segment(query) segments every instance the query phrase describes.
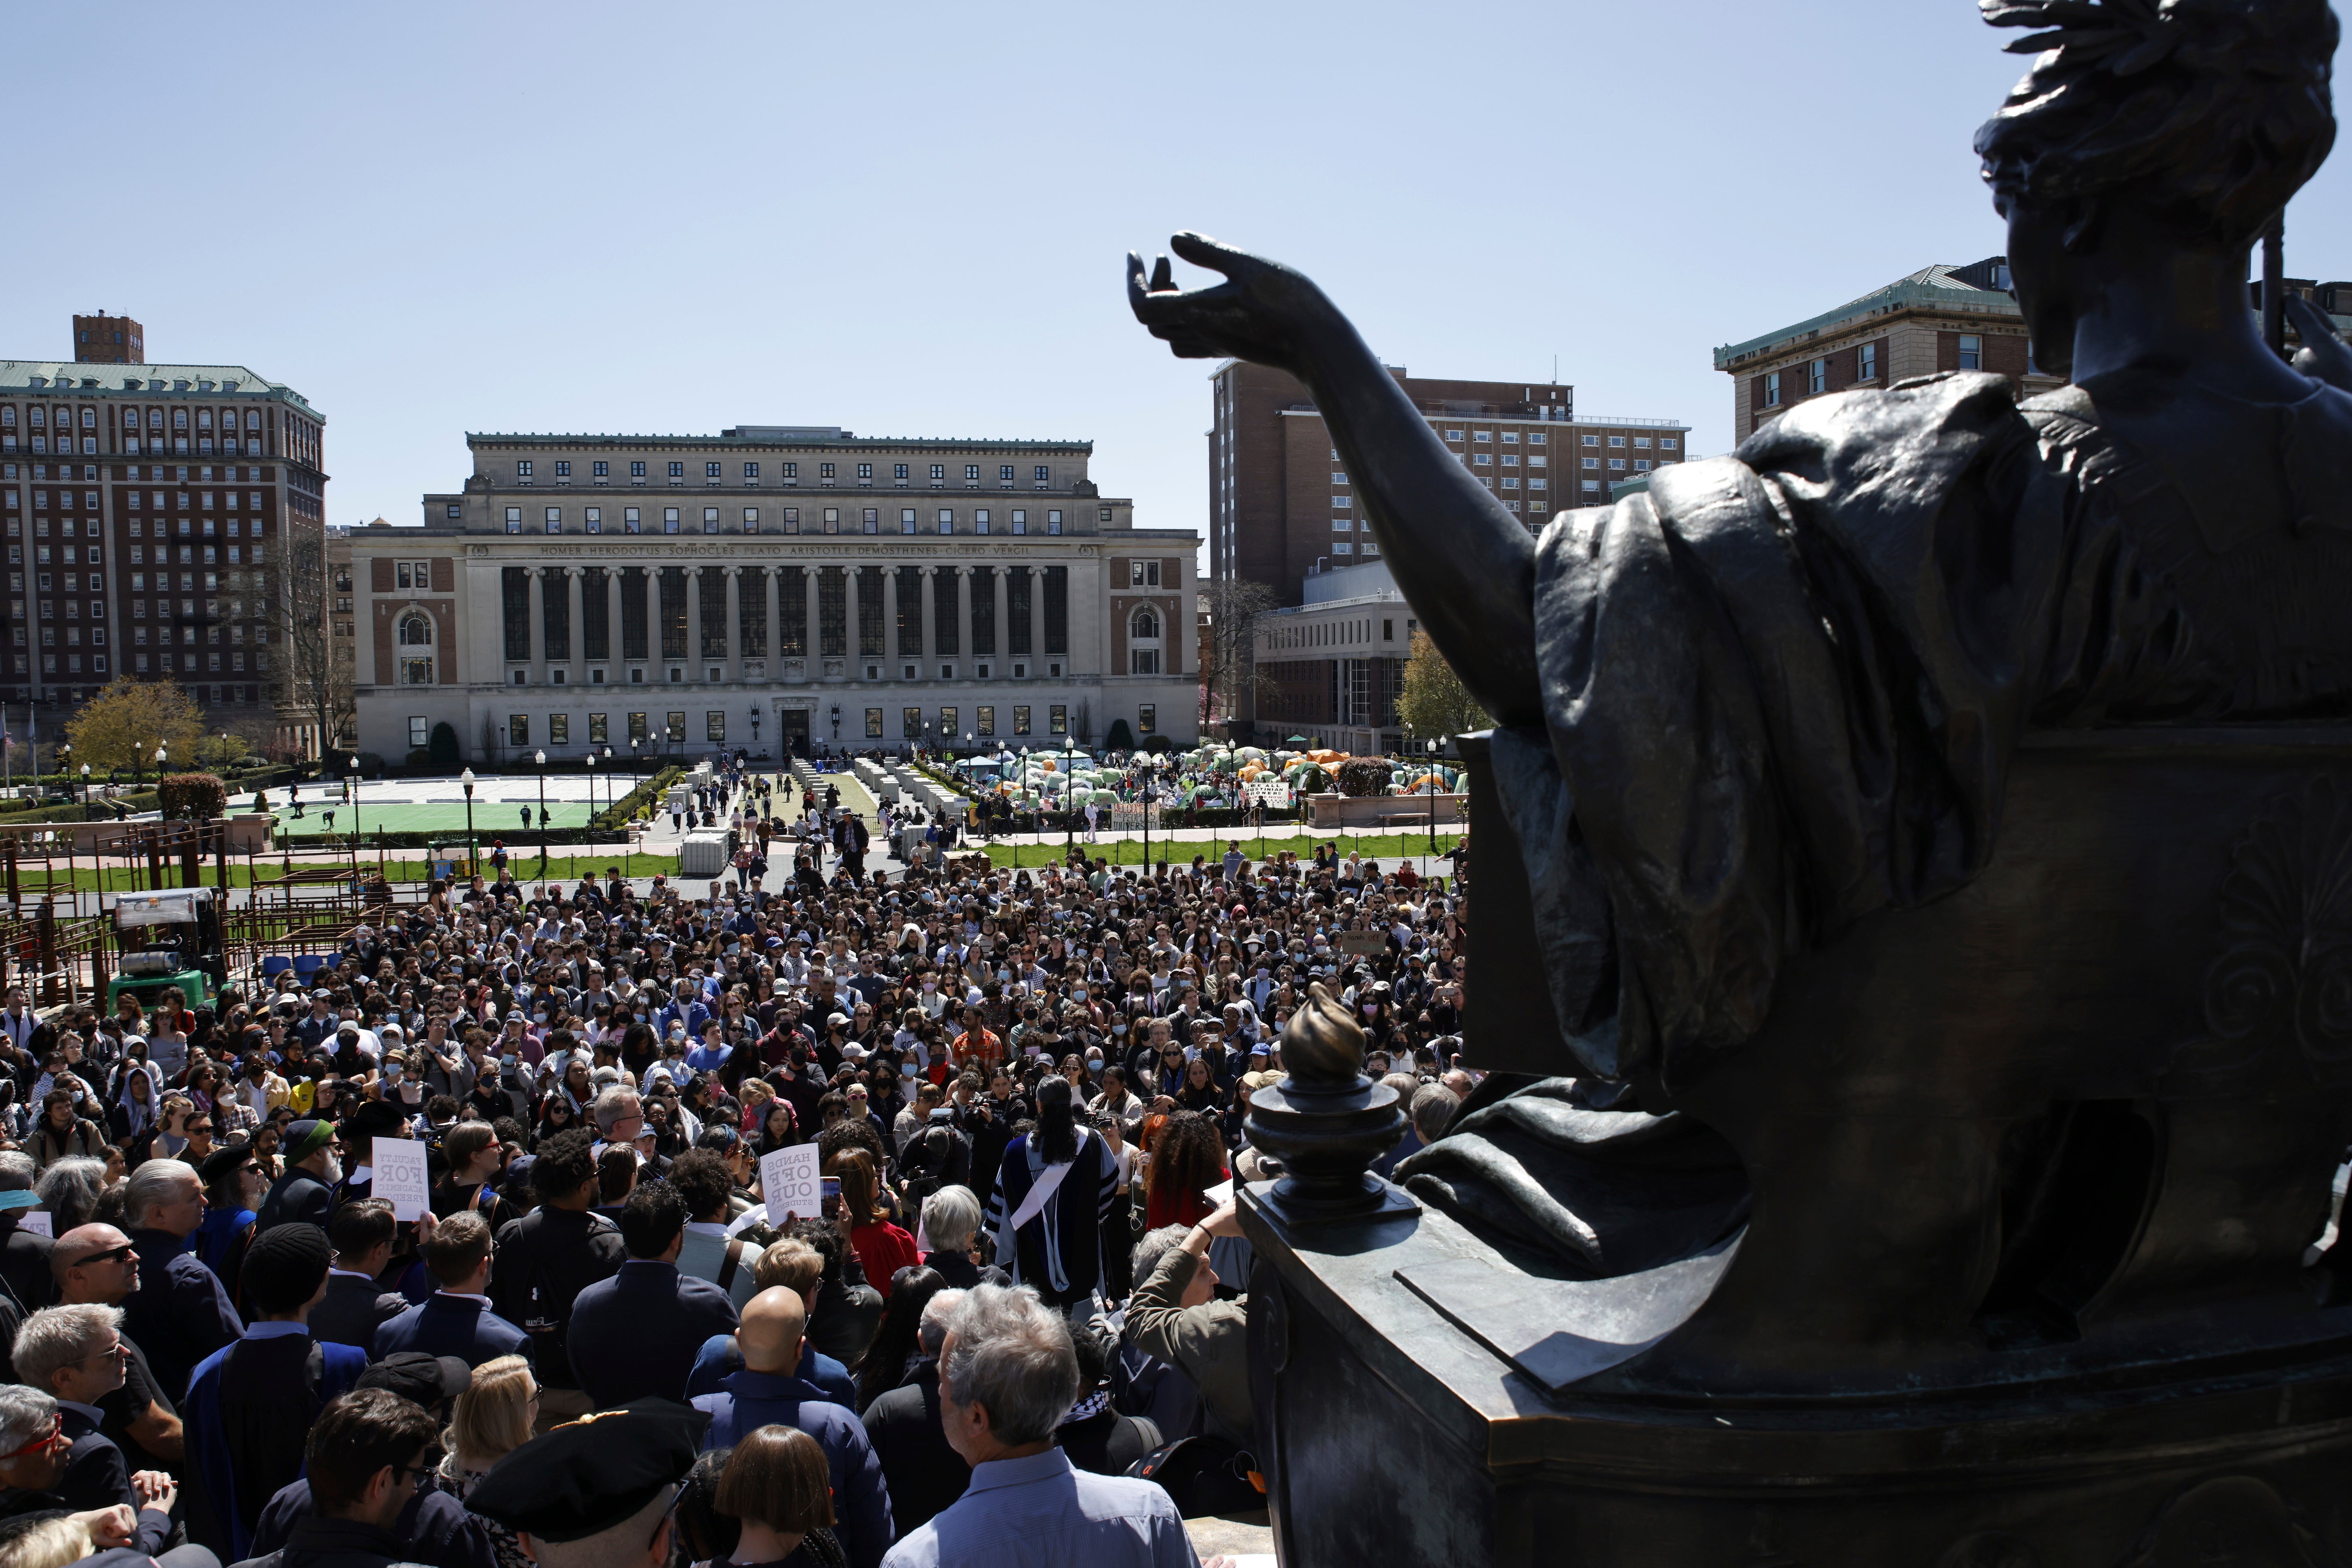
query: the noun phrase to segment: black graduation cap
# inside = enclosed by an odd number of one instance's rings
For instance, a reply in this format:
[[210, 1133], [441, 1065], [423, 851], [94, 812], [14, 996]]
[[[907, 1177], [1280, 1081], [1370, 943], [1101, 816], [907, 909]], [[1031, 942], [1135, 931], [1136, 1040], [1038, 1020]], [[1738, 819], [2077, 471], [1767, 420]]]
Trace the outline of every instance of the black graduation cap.
[[518, 1532], [557, 1543], [585, 1539], [628, 1521], [688, 1473], [696, 1459], [709, 1415], [660, 1397], [647, 1397], [557, 1426], [515, 1449], [479, 1482], [466, 1501], [467, 1508]]

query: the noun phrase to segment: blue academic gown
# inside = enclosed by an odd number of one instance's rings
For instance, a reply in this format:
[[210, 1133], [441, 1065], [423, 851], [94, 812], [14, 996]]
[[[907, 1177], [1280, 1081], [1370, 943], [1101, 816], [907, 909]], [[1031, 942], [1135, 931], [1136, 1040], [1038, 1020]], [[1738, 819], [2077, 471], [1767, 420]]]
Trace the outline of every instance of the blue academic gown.
[[[236, 1495], [235, 1468], [223, 1424], [219, 1393], [224, 1364], [237, 1342], [295, 1333], [310, 1337], [305, 1325], [265, 1321], [247, 1330], [241, 1340], [213, 1353], [198, 1365], [191, 1379], [183, 1412], [189, 1449], [205, 1482], [215, 1519], [230, 1544], [229, 1563], [240, 1562], [252, 1555], [252, 1535], [245, 1527]], [[358, 1347], [330, 1342], [317, 1342], [324, 1358], [324, 1373], [320, 1390], [320, 1406], [351, 1390], [368, 1363], [366, 1352]]]

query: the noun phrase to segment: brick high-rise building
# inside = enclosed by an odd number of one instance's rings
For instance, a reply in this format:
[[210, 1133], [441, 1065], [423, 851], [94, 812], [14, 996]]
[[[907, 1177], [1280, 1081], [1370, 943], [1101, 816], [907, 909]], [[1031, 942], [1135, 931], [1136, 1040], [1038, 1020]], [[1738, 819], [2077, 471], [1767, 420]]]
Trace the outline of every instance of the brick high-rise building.
[[73, 327], [76, 363], [140, 364], [145, 362], [142, 327], [140, 323], [126, 317], [110, 317], [102, 310], [94, 316], [73, 316]]
[[[1307, 576], [1378, 555], [1377, 544], [1308, 389], [1282, 371], [1230, 361], [1213, 373], [1214, 417], [1210, 434], [1211, 576], [1268, 584], [1283, 605], [1300, 605]], [[1559, 384], [1507, 383], [1416, 378], [1393, 366], [1391, 373], [1454, 455], [1533, 529], [1561, 510], [1606, 501], [1606, 482], [1685, 459], [1687, 426], [1677, 420], [1574, 416], [1573, 388]]]
[[296, 392], [238, 365], [131, 364], [101, 373], [94, 363], [0, 360], [0, 524], [7, 553], [5, 595], [0, 597], [0, 699], [68, 706], [89, 699], [117, 675], [180, 681], [221, 727], [239, 721], [308, 744], [299, 715], [278, 719], [287, 635], [295, 614], [323, 615], [323, 584], [295, 582], [294, 558], [323, 562], [322, 417]]
[[2022, 313], [2012, 297], [2007, 258], [1998, 255], [1963, 268], [1937, 264], [1814, 318], [1715, 351], [1714, 364], [1734, 380], [1734, 437], [1739, 440], [1808, 397], [1860, 387], [1880, 387], [1937, 372], [1983, 370], [2010, 375], [2026, 397], [2063, 385], [2063, 379], [2040, 374], [2032, 363]]

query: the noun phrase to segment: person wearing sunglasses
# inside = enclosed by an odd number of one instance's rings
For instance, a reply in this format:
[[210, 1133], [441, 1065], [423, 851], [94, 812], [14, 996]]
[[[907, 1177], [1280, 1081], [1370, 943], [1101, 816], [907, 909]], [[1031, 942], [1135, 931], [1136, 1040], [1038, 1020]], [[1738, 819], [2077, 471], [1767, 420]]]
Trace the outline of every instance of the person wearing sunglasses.
[[[139, 1345], [117, 1328], [125, 1353], [123, 1386], [94, 1402], [104, 1414], [100, 1428], [133, 1459], [143, 1457], [159, 1466], [178, 1467], [184, 1454], [183, 1424], [164, 1401], [156, 1376]], [[60, 1305], [119, 1306], [139, 1284], [139, 1259], [130, 1237], [112, 1225], [95, 1223], [72, 1229], [57, 1238], [51, 1257]]]

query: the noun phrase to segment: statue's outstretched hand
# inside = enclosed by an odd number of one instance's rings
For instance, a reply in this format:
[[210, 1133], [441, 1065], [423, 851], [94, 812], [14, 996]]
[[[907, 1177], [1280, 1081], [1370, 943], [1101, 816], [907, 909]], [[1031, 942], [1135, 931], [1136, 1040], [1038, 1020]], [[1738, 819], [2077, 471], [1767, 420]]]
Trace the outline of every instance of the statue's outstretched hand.
[[2295, 368], [2310, 377], [2352, 393], [2352, 345], [2336, 331], [2330, 316], [2303, 296], [2289, 292], [2282, 302], [2304, 342], [2293, 360]]
[[1173, 235], [1170, 246], [1181, 259], [1224, 274], [1226, 281], [1202, 289], [1182, 291], [1173, 282], [1169, 257], [1160, 255], [1148, 280], [1140, 255], [1130, 252], [1127, 260], [1129, 301], [1138, 320], [1181, 357], [1240, 359], [1297, 373], [1303, 366], [1308, 328], [1336, 314], [1316, 284], [1290, 268], [1188, 231]]

